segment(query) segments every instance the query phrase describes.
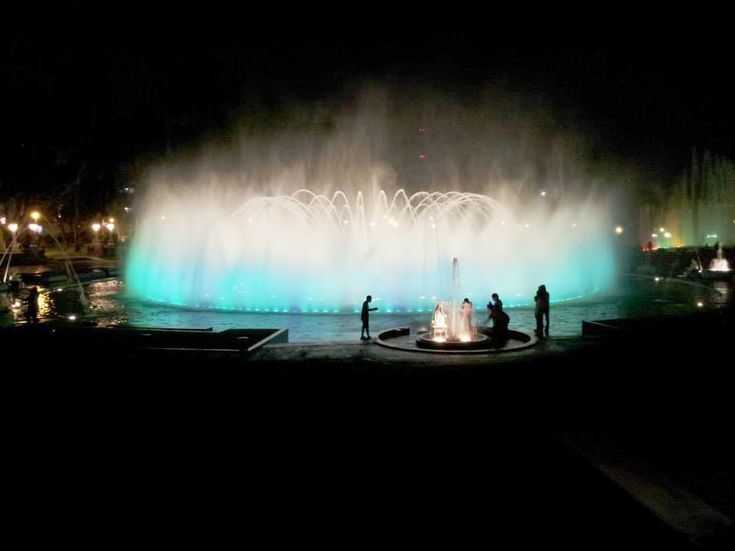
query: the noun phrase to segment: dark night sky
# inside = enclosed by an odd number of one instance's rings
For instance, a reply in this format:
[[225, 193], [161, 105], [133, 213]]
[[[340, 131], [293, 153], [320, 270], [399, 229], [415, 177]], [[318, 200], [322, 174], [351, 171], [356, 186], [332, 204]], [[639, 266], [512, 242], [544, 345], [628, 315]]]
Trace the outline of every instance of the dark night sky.
[[735, 158], [732, 62], [724, 18], [709, 14], [707, 21], [636, 20], [634, 25], [622, 17], [561, 24], [540, 17], [537, 23], [514, 19], [463, 16], [457, 24], [435, 13], [428, 16], [401, 15], [371, 6], [371, 16], [336, 12], [339, 23], [326, 23], [324, 14], [294, 13], [282, 6], [268, 13], [231, 12], [219, 5], [199, 5], [196, 12], [120, 4], [113, 9], [70, 1], [61, 7], [11, 12], [2, 24], [0, 71], [1, 146], [0, 192], [4, 195], [23, 190], [52, 192], [60, 185], [72, 179], [84, 162], [89, 185], [119, 179], [121, 167], [136, 159], [152, 158], [168, 144], [175, 146], [204, 139], [232, 123], [249, 102], [267, 111], [286, 101], [335, 98], [353, 81], [369, 78], [440, 85], [466, 95], [488, 83], [500, 83], [505, 89], [542, 99], [563, 120], [584, 120], [585, 129], [594, 131], [610, 154], [640, 160], [671, 174], [681, 171], [695, 147]]

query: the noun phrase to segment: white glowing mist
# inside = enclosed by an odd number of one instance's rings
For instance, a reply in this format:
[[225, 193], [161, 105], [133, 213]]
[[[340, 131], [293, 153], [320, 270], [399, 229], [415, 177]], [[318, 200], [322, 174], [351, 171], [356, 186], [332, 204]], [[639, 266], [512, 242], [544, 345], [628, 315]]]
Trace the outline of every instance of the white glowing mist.
[[536, 129], [526, 120], [495, 115], [498, 106], [468, 107], [429, 96], [431, 101], [391, 101], [370, 95], [360, 108], [338, 116], [290, 115], [296, 122], [279, 131], [248, 131], [235, 142], [178, 165], [165, 165], [151, 172], [149, 189], [139, 207], [139, 221], [129, 255], [126, 277], [131, 294], [145, 299], [194, 307], [284, 312], [341, 312], [357, 310], [367, 294], [372, 294], [380, 312], [402, 311], [432, 312], [438, 300], [451, 296], [451, 259], [458, 258], [463, 270], [460, 296], [484, 302], [491, 292], [499, 292], [507, 306], [529, 302], [539, 284], [546, 284], [555, 299], [572, 299], [609, 287], [615, 273], [610, 195], [597, 192], [599, 180], [585, 167], [578, 147]]

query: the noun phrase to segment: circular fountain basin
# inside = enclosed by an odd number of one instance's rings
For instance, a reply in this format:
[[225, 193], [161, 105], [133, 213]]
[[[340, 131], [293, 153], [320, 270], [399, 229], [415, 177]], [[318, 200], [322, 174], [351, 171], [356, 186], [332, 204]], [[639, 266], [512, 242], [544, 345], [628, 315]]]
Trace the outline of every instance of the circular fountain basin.
[[380, 333], [375, 341], [379, 345], [399, 350], [427, 353], [450, 354], [479, 354], [505, 352], [521, 350], [535, 345], [539, 342], [537, 338], [527, 333], [515, 330], [508, 330], [508, 337], [504, 345], [500, 346], [492, 339], [492, 329], [477, 327], [478, 332], [474, 341], [464, 342], [437, 342], [428, 338], [428, 332], [420, 332], [417, 337], [410, 336], [410, 327], [397, 327]]
[[416, 345], [421, 348], [440, 350], [471, 350], [487, 348], [490, 346], [490, 339], [486, 335], [478, 333], [468, 340], [438, 340], [430, 338], [428, 332], [419, 334], [416, 340]]

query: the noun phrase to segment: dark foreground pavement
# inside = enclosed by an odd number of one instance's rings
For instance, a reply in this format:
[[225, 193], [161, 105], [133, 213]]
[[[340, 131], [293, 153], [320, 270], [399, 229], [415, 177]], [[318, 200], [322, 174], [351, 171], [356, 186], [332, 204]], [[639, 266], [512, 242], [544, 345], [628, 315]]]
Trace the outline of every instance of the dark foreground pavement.
[[[535, 353], [483, 362], [478, 359], [435, 361], [390, 356], [380, 360], [357, 353], [327, 358], [294, 347], [291, 358], [272, 351], [250, 357], [154, 356], [109, 349], [92, 342], [72, 347], [20, 337], [3, 343], [9, 455], [12, 459], [14, 516], [22, 523], [51, 511], [55, 533], [102, 541], [140, 542], [139, 531], [153, 527], [213, 544], [234, 526], [240, 528], [241, 541], [285, 542], [396, 545], [537, 544], [593, 549], [640, 545], [664, 548], [727, 548], [732, 542], [732, 529], [719, 529], [708, 538], [693, 541], [558, 435], [605, 434], [634, 461], [639, 458], [732, 519], [732, 457], [729, 450], [732, 358], [716, 361], [716, 354], [733, 335], [732, 312], [609, 338], [571, 342], [551, 340]], [[94, 539], [100, 530], [108, 539]]]

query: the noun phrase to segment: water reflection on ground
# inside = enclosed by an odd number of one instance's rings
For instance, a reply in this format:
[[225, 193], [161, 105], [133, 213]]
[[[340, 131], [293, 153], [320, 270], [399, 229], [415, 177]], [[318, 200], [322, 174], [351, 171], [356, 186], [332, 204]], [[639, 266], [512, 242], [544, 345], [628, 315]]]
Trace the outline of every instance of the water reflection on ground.
[[[198, 310], [140, 302], [124, 297], [125, 285], [117, 279], [90, 283], [84, 288], [89, 305], [82, 307], [78, 288], [58, 289], [44, 289], [39, 300], [39, 319], [44, 320], [74, 316], [104, 326], [128, 325], [150, 327], [173, 327], [225, 329], [234, 328], [289, 328], [289, 341], [358, 341], [361, 323], [358, 314], [285, 314]], [[614, 293], [568, 302], [551, 304], [551, 334], [558, 336], [581, 336], [583, 320], [599, 320], [632, 317], [684, 314], [702, 308], [717, 308], [732, 302], [732, 284], [728, 282], [715, 282], [707, 285], [672, 279], [658, 281], [649, 277], [626, 277]], [[427, 327], [430, 315], [426, 313], [387, 314], [378, 312], [371, 314], [371, 330], [373, 334], [391, 327], [408, 326], [415, 332]], [[14, 294], [4, 293], [1, 300], [7, 310], [2, 316], [4, 325], [27, 322], [25, 301], [28, 291], [24, 290]], [[529, 332], [535, 327], [533, 306], [508, 308], [511, 328]], [[484, 304], [475, 304], [475, 325], [484, 325], [488, 323]]]

